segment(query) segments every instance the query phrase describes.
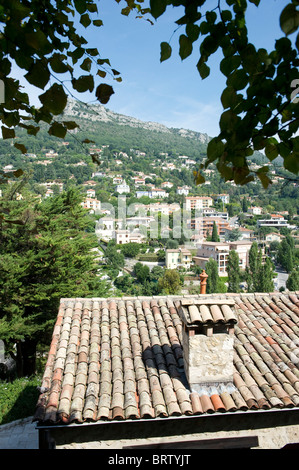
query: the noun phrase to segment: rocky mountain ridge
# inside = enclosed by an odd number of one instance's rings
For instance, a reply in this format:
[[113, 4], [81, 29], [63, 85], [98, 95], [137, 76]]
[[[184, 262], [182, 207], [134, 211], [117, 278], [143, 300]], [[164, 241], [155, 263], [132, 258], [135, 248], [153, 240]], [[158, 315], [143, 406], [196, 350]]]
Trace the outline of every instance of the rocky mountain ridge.
[[128, 126], [135, 128], [141, 128], [146, 130], [160, 132], [170, 134], [177, 134], [183, 137], [190, 138], [197, 140], [204, 144], [209, 143], [210, 137], [206, 134], [181, 128], [180, 129], [170, 128], [160, 123], [149, 121], [143, 121], [139, 119], [114, 112], [99, 104], [87, 104], [70, 99], [68, 102], [63, 115], [63, 119], [70, 119], [75, 120], [79, 124], [87, 120], [89, 122], [97, 122], [114, 123], [119, 125]]

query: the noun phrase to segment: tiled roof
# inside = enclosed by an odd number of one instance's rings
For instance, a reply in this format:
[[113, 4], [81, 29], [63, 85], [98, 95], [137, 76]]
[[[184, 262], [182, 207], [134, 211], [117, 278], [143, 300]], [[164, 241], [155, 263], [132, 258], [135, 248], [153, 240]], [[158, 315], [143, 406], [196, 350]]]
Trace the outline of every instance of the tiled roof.
[[[235, 320], [234, 353], [234, 384], [229, 388], [204, 387], [200, 393], [190, 391], [185, 377], [182, 346], [182, 321], [178, 310], [182, 307], [186, 310], [186, 297], [173, 296], [145, 298], [99, 299], [62, 299], [59, 310], [43, 378], [35, 418], [39, 422], [64, 423], [105, 420], [151, 418], [203, 414], [210, 413], [299, 407], [299, 292], [293, 293], [255, 294], [225, 294], [187, 297], [187, 308], [190, 298], [197, 309], [201, 305], [205, 305], [205, 313], [215, 310], [226, 316], [219, 304], [226, 305], [225, 311]], [[211, 306], [218, 303], [218, 311]]]

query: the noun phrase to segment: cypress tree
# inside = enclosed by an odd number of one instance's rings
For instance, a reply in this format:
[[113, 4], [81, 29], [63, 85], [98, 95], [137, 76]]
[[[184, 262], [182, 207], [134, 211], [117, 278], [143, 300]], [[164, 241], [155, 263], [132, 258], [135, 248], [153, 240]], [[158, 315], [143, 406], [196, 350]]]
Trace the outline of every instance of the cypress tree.
[[239, 258], [238, 254], [235, 250], [231, 250], [229, 253], [227, 265], [228, 281], [228, 292], [233, 292], [235, 293], [240, 291], [240, 275]]
[[214, 242], [219, 242], [220, 240], [219, 235], [218, 237], [218, 232], [216, 223], [214, 220], [213, 227], [211, 241]]

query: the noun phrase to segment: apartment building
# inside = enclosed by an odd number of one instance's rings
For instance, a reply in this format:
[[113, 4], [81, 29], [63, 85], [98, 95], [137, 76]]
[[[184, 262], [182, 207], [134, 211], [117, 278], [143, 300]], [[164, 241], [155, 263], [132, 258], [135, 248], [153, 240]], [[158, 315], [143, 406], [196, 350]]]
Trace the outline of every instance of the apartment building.
[[191, 230], [196, 234], [200, 234], [203, 238], [207, 238], [208, 236], [212, 234], [214, 223], [215, 221], [216, 225], [218, 234], [221, 238], [225, 236], [226, 231], [229, 227], [228, 221], [219, 217], [198, 217], [196, 218], [187, 220], [187, 228]]
[[180, 248], [174, 249], [167, 249], [166, 252], [165, 262], [167, 270], [168, 269], [177, 269], [178, 267], [182, 267], [188, 269], [189, 269], [192, 262], [192, 255], [190, 251], [185, 248], [181, 247]]
[[286, 219], [281, 215], [276, 214], [272, 214], [269, 219], [261, 219], [257, 221], [257, 226], [260, 227], [273, 227], [280, 228], [284, 227], [288, 228], [292, 228], [294, 226], [289, 225]]
[[230, 250], [235, 250], [239, 257], [239, 261], [240, 269], [243, 270], [248, 266], [249, 258], [249, 251], [253, 243], [249, 241], [236, 241], [234, 242], [203, 242], [201, 246], [197, 249], [197, 255], [193, 259], [196, 265], [200, 266], [204, 270], [206, 265], [210, 258], [214, 259], [218, 265], [218, 272], [219, 276], [227, 276], [227, 264]]
[[205, 196], [187, 196], [185, 199], [185, 206], [186, 210], [190, 210], [194, 209], [199, 210], [206, 208], [207, 208], [213, 205], [213, 200], [211, 197]]
[[158, 203], [144, 204], [140, 204], [136, 203], [134, 207], [136, 212], [141, 215], [145, 215], [149, 213], [152, 215], [160, 212], [164, 215], [168, 215], [176, 211], [180, 210], [180, 206], [178, 203], [174, 203], [170, 204], [157, 202]]

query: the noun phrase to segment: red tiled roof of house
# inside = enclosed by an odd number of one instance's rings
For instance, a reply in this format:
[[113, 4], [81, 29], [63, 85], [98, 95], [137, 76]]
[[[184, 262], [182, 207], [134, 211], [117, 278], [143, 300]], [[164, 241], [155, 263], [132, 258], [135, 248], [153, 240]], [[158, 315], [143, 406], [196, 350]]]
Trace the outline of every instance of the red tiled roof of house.
[[[299, 292], [294, 293], [218, 294], [202, 296], [173, 296], [142, 298], [92, 299], [62, 299], [55, 326], [34, 419], [42, 423], [64, 423], [106, 420], [132, 419], [195, 415], [209, 413], [299, 407]], [[191, 304], [196, 315], [194, 306], [205, 305], [205, 315], [215, 305], [227, 305], [226, 309], [217, 310], [216, 322], [224, 320], [219, 315], [225, 312], [234, 323], [234, 373], [233, 384], [229, 387], [203, 387], [201, 393], [190, 390], [185, 377], [182, 344], [182, 331], [183, 325], [179, 310], [182, 306], [187, 311]], [[202, 316], [190, 320], [205, 321]]]

